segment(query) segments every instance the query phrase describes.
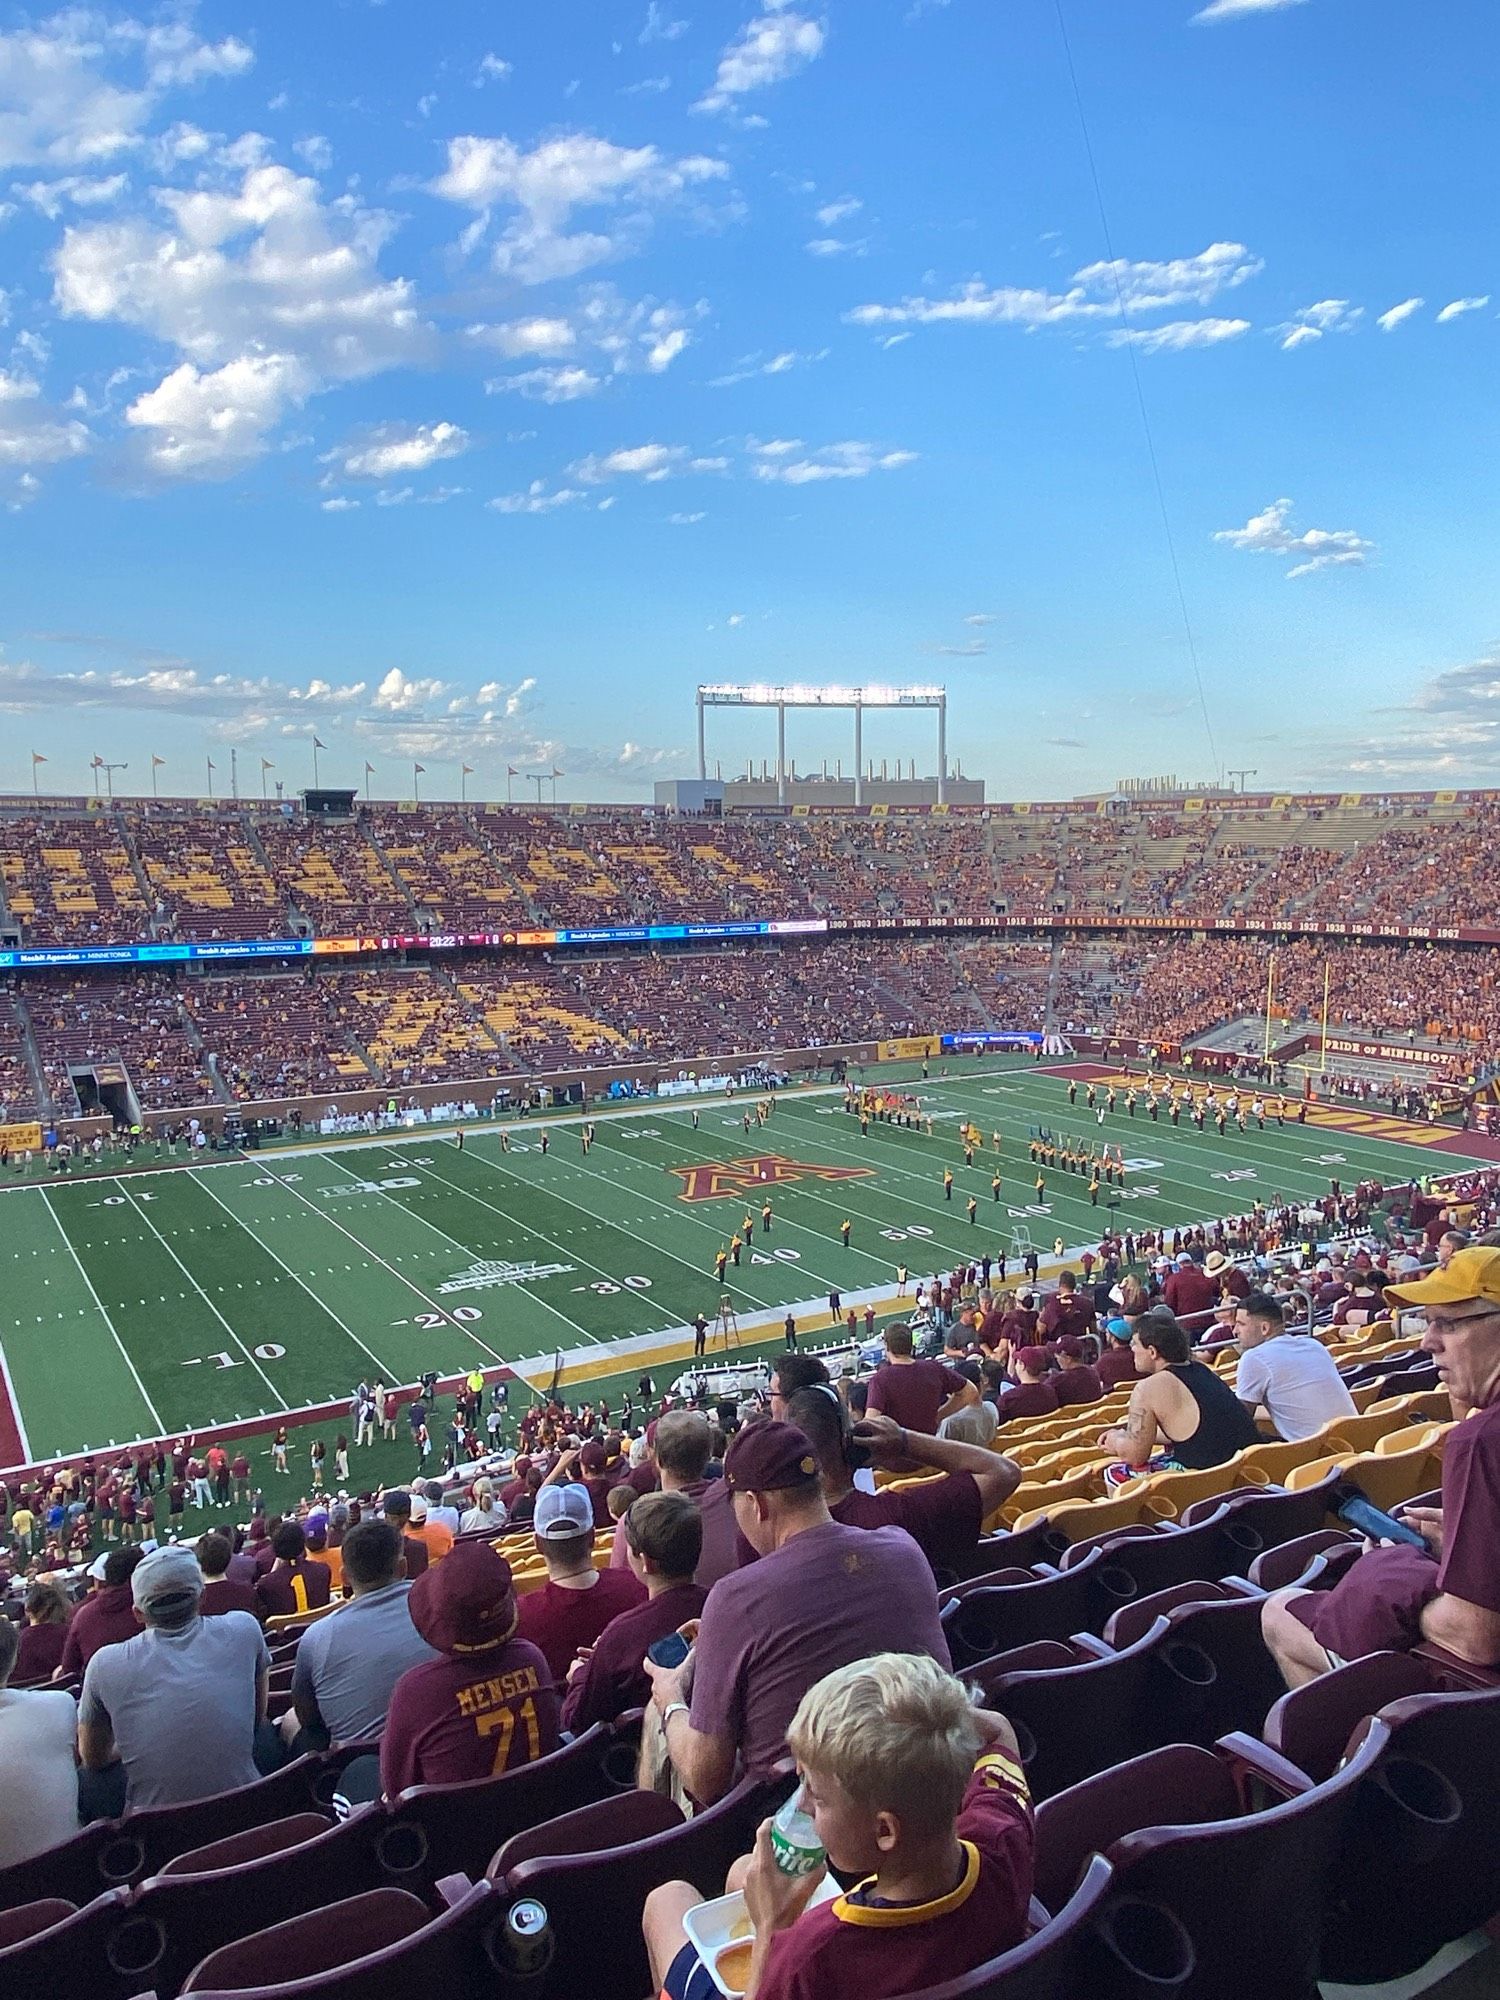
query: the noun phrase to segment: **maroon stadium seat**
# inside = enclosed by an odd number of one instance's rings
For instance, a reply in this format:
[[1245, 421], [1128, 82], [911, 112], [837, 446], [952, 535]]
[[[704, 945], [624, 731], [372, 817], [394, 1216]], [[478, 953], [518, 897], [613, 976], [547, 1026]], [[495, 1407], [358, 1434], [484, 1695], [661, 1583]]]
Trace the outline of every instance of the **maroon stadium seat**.
[[616, 1793], [634, 1788], [636, 1745], [633, 1734], [617, 1725], [596, 1724], [573, 1742], [542, 1759], [494, 1777], [464, 1783], [410, 1787], [389, 1803], [388, 1816], [377, 1843], [382, 1870], [388, 1880], [423, 1884], [457, 1872], [475, 1879], [483, 1874], [492, 1856], [513, 1834]]
[[964, 1672], [966, 1677], [986, 1689], [1008, 1673], [1047, 1670], [1079, 1664], [1087, 1655], [1072, 1641], [1044, 1640], [1017, 1647], [976, 1662]]
[[207, 1873], [247, 1863], [307, 1842], [328, 1831], [333, 1822], [322, 1814], [302, 1813], [255, 1827], [173, 1857], [158, 1872], [158, 1877]]
[[1103, 1551], [1094, 1551], [1086, 1561], [1069, 1570], [1023, 1583], [977, 1587], [943, 1605], [942, 1618], [955, 1670], [960, 1672], [979, 1659], [1040, 1639], [1064, 1639], [1074, 1632], [1101, 1628], [1109, 1611], [1100, 1614], [1100, 1593], [1096, 1590], [1094, 1572], [1104, 1559]]
[[50, 1898], [28, 1903], [0, 1913], [0, 1949], [20, 1943], [74, 1915], [77, 1906], [61, 1898]]
[[1324, 1553], [1336, 1552], [1343, 1546], [1352, 1546], [1357, 1553], [1363, 1552], [1363, 1541], [1337, 1529], [1321, 1528], [1270, 1548], [1256, 1558], [1249, 1571], [1249, 1580], [1268, 1593], [1302, 1583], [1306, 1573], [1315, 1559]]
[[1370, 1737], [1384, 1742], [1380, 1763], [1363, 1788], [1359, 1812], [1346, 1842], [1324, 1945], [1323, 1978], [1358, 1983], [1398, 1978], [1419, 1969], [1440, 1947], [1490, 1920], [1500, 1908], [1500, 1691], [1409, 1696], [1389, 1704], [1369, 1727]]
[[142, 1986], [150, 1984], [161, 1994], [172, 1994], [205, 1955], [257, 1931], [384, 1884], [376, 1853], [384, 1809], [372, 1803], [338, 1824], [322, 1823], [316, 1837], [200, 1872], [156, 1875], [139, 1885], [111, 1946], [113, 1959], [134, 1969]]
[[609, 1848], [626, 1846], [681, 1825], [685, 1817], [673, 1800], [655, 1792], [638, 1789], [587, 1805], [511, 1836], [493, 1857], [486, 1873], [498, 1882], [522, 1862], [536, 1857], [596, 1853]]
[[130, 1974], [120, 1975], [111, 1966], [107, 1951], [131, 1892], [115, 1888], [51, 1925], [0, 1951], [0, 1992], [6, 2000], [62, 2000], [62, 1996], [86, 1995], [88, 2000], [129, 2000], [142, 1990], [142, 1983]]
[[1360, 1807], [1362, 1787], [1385, 1749], [1383, 1734], [1375, 1734], [1333, 1779], [1263, 1811], [1243, 1814], [1230, 1760], [1198, 1747], [1174, 1745], [1129, 1762], [1046, 1802], [1037, 1810], [1038, 1888], [1044, 1898], [1079, 1876], [1090, 1855], [1102, 1851], [1115, 1870], [1111, 1891], [1097, 1917], [1090, 1957], [1077, 1990], [1099, 2000], [1154, 1992], [1187, 2000], [1307, 2000], [1314, 1994], [1324, 1914], [1344, 1843]]
[[1318, 1783], [1335, 1772], [1353, 1736], [1367, 1718], [1380, 1712], [1387, 1704], [1415, 1694], [1439, 1692], [1436, 1674], [1412, 1653], [1380, 1651], [1348, 1663], [1280, 1697], [1270, 1708], [1261, 1733], [1266, 1744]]
[[[423, 1901], [406, 1891], [379, 1887], [262, 1930], [213, 1951], [194, 1968], [182, 1988], [184, 1992], [276, 1993], [289, 1989], [321, 1995], [363, 1989], [329, 1982], [346, 1980], [430, 1927], [432, 1919]], [[386, 1967], [379, 1991], [391, 2000], [402, 1988]], [[445, 1991], [441, 1984], [428, 1990]]]
[[509, 1899], [535, 1898], [550, 1914], [556, 1952], [546, 1979], [527, 2000], [578, 2000], [587, 1994], [639, 1996], [651, 1990], [650, 1972], [641, 1933], [641, 1914], [647, 1893], [665, 1881], [681, 1878], [695, 1883], [707, 1899], [720, 1896], [729, 1865], [752, 1847], [759, 1823], [787, 1797], [795, 1778], [790, 1765], [768, 1782], [745, 1779], [715, 1805], [678, 1827], [621, 1848], [565, 1857], [540, 1856], [520, 1864], [498, 1886]]
[[1075, 1892], [1046, 1925], [1009, 1952], [982, 1965], [966, 1975], [915, 1995], [905, 1996], [905, 2000], [1075, 2000], [1087, 1990], [1080, 1982], [1088, 1962], [1091, 1925], [1109, 1890], [1113, 1873], [1108, 1863], [1097, 1855], [1089, 1864]]
[[1259, 1540], [1260, 1548], [1268, 1548], [1325, 1526], [1329, 1512], [1329, 1499], [1339, 1475], [1332, 1474], [1316, 1485], [1293, 1492], [1277, 1487], [1255, 1487], [1201, 1501], [1186, 1510], [1181, 1525], [1187, 1529], [1209, 1519], [1220, 1519], [1227, 1528], [1232, 1520], [1236, 1531]]
[[1227, 1601], [1245, 1593], [1230, 1588], [1225, 1582], [1205, 1581], [1183, 1581], [1130, 1601], [1112, 1614], [1102, 1635], [1108, 1645], [1117, 1650], [1127, 1648], [1146, 1634], [1157, 1619], [1180, 1606], [1192, 1603]]

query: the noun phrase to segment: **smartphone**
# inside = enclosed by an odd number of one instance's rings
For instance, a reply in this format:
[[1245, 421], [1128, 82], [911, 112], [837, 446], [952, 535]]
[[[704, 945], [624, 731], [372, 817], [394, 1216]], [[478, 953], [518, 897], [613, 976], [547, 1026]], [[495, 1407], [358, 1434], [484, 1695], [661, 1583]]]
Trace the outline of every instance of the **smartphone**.
[[649, 1646], [646, 1657], [655, 1665], [669, 1669], [680, 1666], [687, 1657], [690, 1647], [680, 1632], [673, 1631]]
[[1359, 1532], [1375, 1540], [1393, 1542], [1418, 1547], [1430, 1555], [1431, 1551], [1425, 1540], [1415, 1529], [1378, 1508], [1361, 1493], [1350, 1489], [1335, 1510], [1338, 1517]]

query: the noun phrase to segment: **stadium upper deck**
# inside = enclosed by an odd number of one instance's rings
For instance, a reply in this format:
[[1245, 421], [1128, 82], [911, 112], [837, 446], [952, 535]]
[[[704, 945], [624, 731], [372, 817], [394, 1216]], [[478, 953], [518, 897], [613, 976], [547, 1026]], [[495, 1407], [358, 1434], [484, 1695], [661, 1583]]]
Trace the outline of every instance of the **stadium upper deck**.
[[77, 800], [0, 802], [0, 920], [20, 929], [23, 947], [86, 947], [158, 941], [227, 946], [242, 940], [453, 935], [461, 937], [631, 925], [814, 920], [838, 929], [882, 925], [1227, 925], [1247, 929], [1365, 925], [1500, 934], [1500, 794], [1439, 793], [1378, 796], [1186, 798], [1169, 807], [1105, 801], [891, 813], [674, 818], [616, 807], [545, 809], [377, 804], [340, 823], [240, 802], [96, 805]]

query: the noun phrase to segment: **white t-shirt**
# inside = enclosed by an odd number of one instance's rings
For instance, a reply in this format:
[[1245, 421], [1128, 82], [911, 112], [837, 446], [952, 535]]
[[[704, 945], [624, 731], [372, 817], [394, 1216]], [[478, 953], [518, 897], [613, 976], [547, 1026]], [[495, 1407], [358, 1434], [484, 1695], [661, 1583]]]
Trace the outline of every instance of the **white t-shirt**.
[[1282, 1333], [1242, 1355], [1237, 1366], [1235, 1392], [1240, 1401], [1264, 1405], [1279, 1436], [1288, 1442], [1309, 1437], [1332, 1418], [1356, 1414], [1353, 1400], [1326, 1348], [1310, 1335]]
[[75, 1835], [79, 1831], [77, 1770], [75, 1756], [77, 1710], [72, 1696], [62, 1691], [0, 1690], [0, 1868], [28, 1859]]

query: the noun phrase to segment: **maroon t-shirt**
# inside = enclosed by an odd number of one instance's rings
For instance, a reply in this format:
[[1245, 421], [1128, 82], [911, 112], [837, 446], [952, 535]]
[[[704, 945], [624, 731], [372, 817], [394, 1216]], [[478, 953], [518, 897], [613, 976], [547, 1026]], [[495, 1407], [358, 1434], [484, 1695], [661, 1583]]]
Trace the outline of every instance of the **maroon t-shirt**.
[[859, 1528], [897, 1527], [904, 1529], [921, 1548], [934, 1568], [952, 1568], [958, 1559], [977, 1544], [982, 1524], [982, 1499], [976, 1479], [968, 1472], [956, 1472], [906, 1488], [883, 1490], [872, 1495], [853, 1489], [830, 1509], [835, 1520]]
[[1500, 1545], [1500, 1405], [1499, 1401], [1452, 1428], [1447, 1435], [1442, 1477], [1443, 1555], [1437, 1580], [1439, 1590], [1500, 1613], [1500, 1565], [1495, 1554]]
[[[732, 1507], [732, 1495], [722, 1479], [695, 1481], [680, 1489], [699, 1507], [702, 1523], [702, 1550], [694, 1581], [706, 1591], [722, 1576], [739, 1567], [743, 1559]], [[623, 1519], [616, 1524], [609, 1568], [629, 1571], [628, 1544]]]
[[1061, 1407], [1055, 1386], [1056, 1376], [1044, 1381], [1020, 1384], [1003, 1392], [996, 1401], [999, 1420], [1002, 1425], [1013, 1418], [1040, 1416], [1054, 1413]]
[[1108, 1345], [1095, 1367], [1095, 1372], [1103, 1388], [1107, 1391], [1124, 1384], [1133, 1384], [1137, 1374], [1133, 1353], [1130, 1346]]
[[966, 1791], [956, 1826], [963, 1853], [961, 1878], [945, 1896], [925, 1904], [880, 1904], [863, 1885], [813, 1908], [776, 1936], [768, 1955], [758, 2000], [866, 2000], [870, 1994], [925, 1992], [956, 1979], [1023, 1940], [1033, 1879], [1034, 1822], [1024, 1776], [1007, 1755], [994, 1748], [981, 1755]]
[[255, 1587], [247, 1582], [236, 1580], [226, 1575], [207, 1582], [202, 1595], [200, 1609], [203, 1616], [219, 1615], [234, 1610], [246, 1611], [263, 1622], [266, 1615]]
[[562, 1725], [577, 1735], [597, 1721], [610, 1722], [630, 1709], [644, 1706], [650, 1697], [650, 1683], [642, 1664], [650, 1646], [701, 1614], [708, 1593], [695, 1584], [674, 1586], [613, 1618], [600, 1634], [586, 1668], [572, 1680], [563, 1703]]
[[68, 1630], [67, 1623], [43, 1623], [22, 1625], [18, 1635], [18, 1652], [11, 1676], [12, 1683], [49, 1678], [62, 1662]]
[[744, 1770], [762, 1776], [785, 1752], [785, 1735], [802, 1697], [814, 1683], [836, 1668], [890, 1649], [928, 1654], [946, 1668], [952, 1663], [938, 1614], [936, 1586], [926, 1558], [907, 1534], [893, 1529], [862, 1530], [831, 1520], [795, 1534], [774, 1551], [716, 1583], [704, 1608], [696, 1650], [690, 1718], [693, 1729], [736, 1745]]
[[1033, 1309], [1016, 1307], [1005, 1312], [1000, 1318], [1000, 1332], [1015, 1346], [1024, 1346], [1031, 1341], [1038, 1323], [1038, 1313]]
[[608, 1569], [597, 1573], [597, 1583], [585, 1590], [570, 1590], [550, 1581], [520, 1598], [518, 1634], [539, 1649], [546, 1659], [554, 1681], [560, 1685], [580, 1647], [592, 1645], [613, 1618], [645, 1601], [645, 1588], [631, 1572]]
[[131, 1583], [102, 1588], [81, 1602], [69, 1623], [61, 1663], [68, 1675], [81, 1674], [93, 1655], [104, 1647], [133, 1638], [144, 1629], [134, 1615]]
[[1084, 1404], [1098, 1401], [1103, 1393], [1101, 1380], [1094, 1366], [1084, 1364], [1062, 1369], [1050, 1379], [1059, 1405]]
[[411, 1785], [461, 1782], [496, 1776], [550, 1754], [559, 1744], [559, 1704], [546, 1661], [534, 1646], [515, 1637], [501, 1647], [467, 1656], [444, 1656], [408, 1669], [395, 1683], [380, 1747], [381, 1788], [388, 1800]]
[[278, 1562], [255, 1586], [262, 1616], [267, 1617], [295, 1614], [327, 1606], [331, 1595], [331, 1572], [326, 1564], [304, 1559], [288, 1564]]
[[1190, 1333], [1201, 1333], [1219, 1297], [1218, 1281], [1209, 1278], [1200, 1267], [1191, 1264], [1179, 1267], [1168, 1277], [1163, 1288], [1165, 1302]]
[[1096, 1312], [1091, 1302], [1076, 1292], [1070, 1295], [1058, 1292], [1048, 1299], [1042, 1309], [1040, 1325], [1050, 1340], [1065, 1334], [1082, 1335], [1093, 1331], [1096, 1321]]
[[[970, 1386], [967, 1378], [938, 1360], [918, 1360], [908, 1363], [884, 1362], [870, 1378], [866, 1407], [871, 1411], [884, 1413], [904, 1429], [936, 1435], [939, 1411], [949, 1398]], [[916, 1460], [891, 1460], [890, 1469], [896, 1473], [921, 1469]]]

